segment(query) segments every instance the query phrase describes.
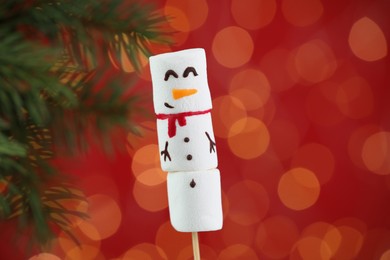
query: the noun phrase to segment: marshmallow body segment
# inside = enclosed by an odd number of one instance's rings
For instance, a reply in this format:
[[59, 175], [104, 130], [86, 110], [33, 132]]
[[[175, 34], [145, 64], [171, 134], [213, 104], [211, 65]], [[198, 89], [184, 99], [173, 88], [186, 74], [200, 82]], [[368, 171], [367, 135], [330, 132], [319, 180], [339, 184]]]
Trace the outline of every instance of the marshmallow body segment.
[[170, 217], [172, 226], [179, 232], [210, 231], [222, 229], [222, 215], [221, 198], [220, 175], [219, 170], [213, 169], [215, 170], [187, 172], [179, 172], [169, 173], [167, 181], [168, 185], [168, 197]]
[[188, 232], [209, 231], [222, 229], [222, 217], [221, 194], [220, 173], [216, 168], [218, 164], [216, 146], [210, 111], [212, 107], [211, 98], [207, 80], [206, 57], [203, 49], [189, 49], [181, 51], [162, 54], [150, 57], [150, 64], [153, 87], [153, 97], [154, 107], [157, 119], [157, 129], [161, 166], [163, 170], [169, 172], [167, 181], [170, 218], [173, 226], [177, 231]]
[[210, 140], [215, 141], [210, 113], [205, 113], [207, 114], [195, 115], [186, 117], [186, 125], [182, 126], [176, 125], [176, 133], [174, 137], [169, 137], [168, 132], [168, 120], [157, 119], [157, 127], [159, 150], [162, 151], [166, 150], [169, 154], [169, 156], [163, 154], [160, 158], [162, 170], [170, 172], [181, 171], [192, 171], [213, 169], [216, 168], [218, 163], [216, 149], [215, 145], [210, 144]]

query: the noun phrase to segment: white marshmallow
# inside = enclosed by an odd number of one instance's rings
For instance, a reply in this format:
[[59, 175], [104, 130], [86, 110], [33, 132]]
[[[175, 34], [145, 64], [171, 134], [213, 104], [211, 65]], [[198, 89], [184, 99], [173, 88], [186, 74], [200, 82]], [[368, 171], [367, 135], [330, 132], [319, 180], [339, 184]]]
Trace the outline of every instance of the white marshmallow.
[[[213, 108], [207, 79], [206, 58], [204, 49], [198, 48], [196, 49], [191, 49], [175, 52], [161, 54], [150, 57], [150, 66], [153, 88], [153, 97], [155, 113], [158, 114], [168, 114], [192, 111], [202, 111]], [[183, 98], [175, 99], [172, 93], [173, 89], [196, 89], [197, 93]], [[194, 72], [190, 72], [184, 77], [183, 75], [187, 68], [193, 67], [197, 75], [195, 77]], [[166, 73], [171, 70], [178, 75], [176, 79], [171, 73], [166, 81]], [[166, 103], [174, 108], [169, 108], [163, 104]]]
[[168, 196], [170, 217], [172, 226], [178, 231], [183, 232], [188, 232], [211, 231], [221, 229], [223, 220], [221, 198], [220, 174], [218, 169], [214, 169], [212, 170], [204, 171], [180, 172], [168, 173], [168, 177], [167, 181], [168, 185]]
[[[157, 125], [158, 139], [162, 169], [169, 172], [168, 177], [168, 194], [171, 223], [177, 231], [192, 232], [217, 230], [222, 228], [222, 215], [220, 174], [217, 168], [218, 163], [210, 111], [212, 107], [210, 93], [207, 80], [206, 57], [203, 49], [190, 49], [182, 51], [162, 54], [150, 57], [150, 64], [153, 87], [153, 96], [154, 106], [157, 117]], [[190, 186], [193, 179], [196, 186]]]

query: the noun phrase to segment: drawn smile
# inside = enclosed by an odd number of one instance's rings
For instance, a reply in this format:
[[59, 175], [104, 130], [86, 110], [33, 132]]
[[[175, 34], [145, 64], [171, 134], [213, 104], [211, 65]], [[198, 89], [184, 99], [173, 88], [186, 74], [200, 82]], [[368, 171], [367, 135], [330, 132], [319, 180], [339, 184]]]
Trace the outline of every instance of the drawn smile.
[[166, 102], [165, 101], [164, 106], [171, 109], [174, 108], [174, 107], [169, 104]]

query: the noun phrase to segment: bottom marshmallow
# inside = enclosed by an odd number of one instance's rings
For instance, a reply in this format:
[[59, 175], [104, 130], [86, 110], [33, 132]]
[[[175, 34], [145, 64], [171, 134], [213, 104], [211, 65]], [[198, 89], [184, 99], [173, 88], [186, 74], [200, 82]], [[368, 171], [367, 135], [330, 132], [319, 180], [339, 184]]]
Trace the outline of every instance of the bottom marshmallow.
[[178, 172], [168, 173], [167, 179], [169, 208], [171, 223], [176, 230], [182, 232], [187, 232], [210, 231], [222, 229], [223, 216], [222, 211], [221, 194], [220, 173], [218, 169], [211, 170], [184, 172]]

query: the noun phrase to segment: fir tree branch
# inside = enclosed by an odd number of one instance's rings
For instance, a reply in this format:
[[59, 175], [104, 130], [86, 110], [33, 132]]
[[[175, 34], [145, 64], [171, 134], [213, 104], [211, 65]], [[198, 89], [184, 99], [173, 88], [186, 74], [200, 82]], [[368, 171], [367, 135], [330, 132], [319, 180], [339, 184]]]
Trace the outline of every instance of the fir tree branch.
[[22, 123], [27, 119], [25, 111], [30, 111], [29, 115], [33, 122], [40, 125], [44, 124], [48, 121], [49, 114], [46, 102], [42, 95], [54, 100], [57, 104], [67, 107], [76, 105], [77, 101], [76, 97], [70, 89], [65, 87], [59, 82], [57, 77], [49, 72], [51, 64], [48, 60], [53, 59], [57, 51], [53, 51], [39, 48], [36, 44], [24, 41], [20, 34], [3, 30], [0, 33], [8, 36], [0, 39], [0, 71], [0, 117], [4, 120], [13, 123]]
[[169, 44], [169, 33], [164, 29], [165, 17], [157, 13], [153, 7], [135, 1], [109, 0], [105, 1], [85, 0], [66, 0], [62, 1], [46, 0], [4, 0], [0, 6], [0, 180], [6, 186], [0, 193], [0, 217], [4, 221], [10, 218], [18, 218], [20, 228], [31, 232], [32, 241], [44, 246], [52, 237], [57, 226], [77, 242], [77, 238], [70, 231], [70, 216], [85, 218], [87, 213], [66, 207], [61, 203], [65, 200], [84, 200], [82, 193], [72, 188], [70, 184], [64, 182], [64, 177], [50, 163], [50, 159], [57, 155], [58, 147], [81, 148], [87, 144], [83, 141], [92, 132], [96, 139], [109, 144], [107, 132], [118, 125], [136, 133], [135, 123], [129, 118], [129, 114], [140, 112], [137, 96], [128, 94], [130, 82], [114, 81], [113, 78], [120, 78], [118, 74], [113, 77], [107, 66], [110, 55], [120, 57], [125, 54], [135, 69], [140, 69], [144, 58], [150, 55], [153, 44]]
[[26, 156], [27, 152], [25, 147], [21, 144], [17, 142], [9, 140], [5, 135], [0, 132], [0, 156], [20, 156], [22, 157]]

